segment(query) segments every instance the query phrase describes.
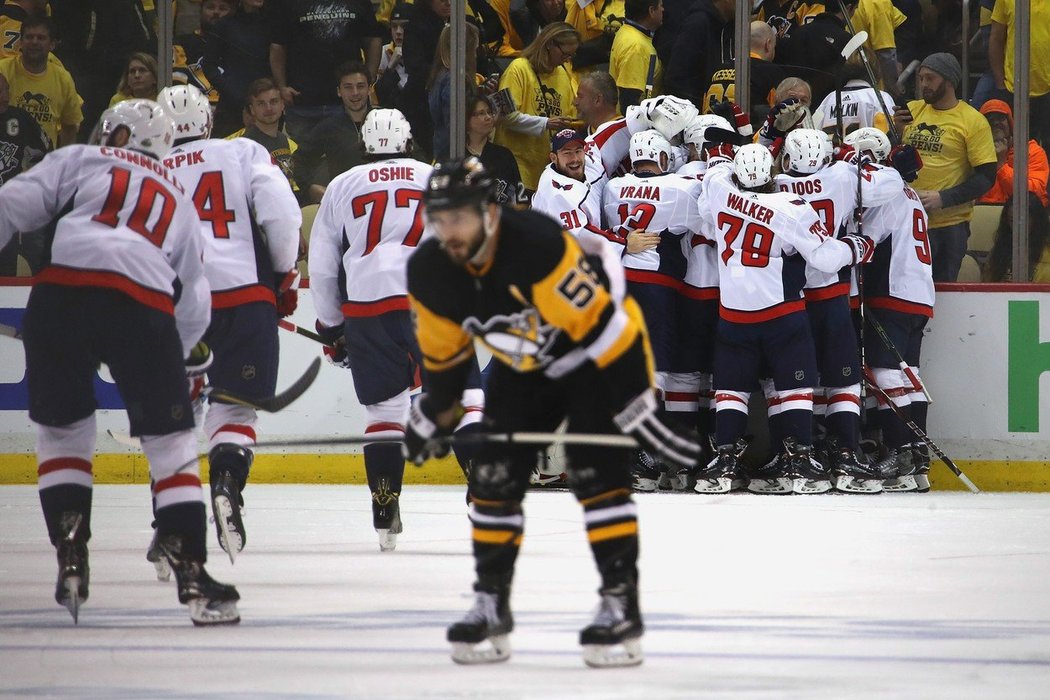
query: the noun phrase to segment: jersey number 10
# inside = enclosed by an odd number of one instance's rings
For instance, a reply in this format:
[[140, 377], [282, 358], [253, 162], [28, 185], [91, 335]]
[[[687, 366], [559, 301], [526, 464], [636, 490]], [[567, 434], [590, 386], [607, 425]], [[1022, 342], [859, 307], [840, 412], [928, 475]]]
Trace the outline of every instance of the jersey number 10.
[[[135, 206], [126, 223], [128, 228], [144, 237], [157, 247], [162, 247], [175, 210], [176, 200], [159, 181], [145, 176], [141, 183]], [[101, 212], [91, 218], [94, 221], [115, 229], [120, 224], [119, 215], [127, 197], [131, 174], [127, 168], [113, 167], [110, 172], [111, 176], [110, 188]], [[152, 226], [147, 225], [159, 198], [161, 203], [161, 210]]]

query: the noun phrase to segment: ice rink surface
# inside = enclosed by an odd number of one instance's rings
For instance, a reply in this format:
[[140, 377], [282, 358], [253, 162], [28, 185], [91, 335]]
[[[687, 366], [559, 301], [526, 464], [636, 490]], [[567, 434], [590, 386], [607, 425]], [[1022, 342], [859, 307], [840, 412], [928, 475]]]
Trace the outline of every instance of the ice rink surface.
[[642, 606], [647, 626], [643, 667], [593, 671], [582, 664], [576, 635], [595, 609], [598, 580], [582, 530], [580, 509], [568, 492], [530, 493], [526, 503], [526, 533], [511, 601], [516, 621], [510, 662], [484, 667], [457, 667], [449, 658], [443, 630], [471, 605], [472, 568], [462, 487], [405, 487], [402, 499], [405, 529], [395, 553], [378, 552], [366, 487], [250, 485], [246, 493], [247, 548], [232, 567], [209, 532], [211, 574], [240, 588], [242, 622], [238, 627], [194, 628], [171, 583], [158, 583], [143, 556], [151, 534], [147, 486], [100, 486], [95, 489], [90, 594], [77, 627], [52, 598], [56, 568], [33, 487], [0, 486], [0, 696], [24, 698], [381, 698], [590, 699], [603, 698], [1050, 698], [1050, 494], [961, 494], [796, 497], [640, 495]]

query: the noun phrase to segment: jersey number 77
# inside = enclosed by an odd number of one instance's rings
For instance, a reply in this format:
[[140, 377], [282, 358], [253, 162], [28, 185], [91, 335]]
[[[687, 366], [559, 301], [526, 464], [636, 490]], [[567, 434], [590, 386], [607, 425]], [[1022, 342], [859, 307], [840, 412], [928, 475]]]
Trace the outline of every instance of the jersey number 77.
[[[362, 255], [368, 255], [380, 242], [383, 232], [383, 224], [389, 201], [388, 190], [378, 190], [373, 192], [355, 197], [351, 202], [351, 210], [355, 220], [368, 214], [366, 245]], [[412, 223], [400, 244], [413, 248], [418, 244], [424, 229], [421, 209], [422, 191], [404, 188], [394, 190], [394, 205], [397, 209], [414, 207]]]

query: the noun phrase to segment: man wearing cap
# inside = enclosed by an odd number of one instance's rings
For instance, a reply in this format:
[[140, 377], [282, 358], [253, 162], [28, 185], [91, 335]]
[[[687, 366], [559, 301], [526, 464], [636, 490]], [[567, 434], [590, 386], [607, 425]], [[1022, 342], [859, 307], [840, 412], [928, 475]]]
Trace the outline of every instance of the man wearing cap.
[[925, 58], [918, 72], [918, 81], [922, 97], [895, 111], [894, 120], [905, 144], [915, 147], [922, 157], [923, 167], [912, 184], [929, 216], [928, 246], [924, 245], [928, 233], [916, 230], [916, 255], [923, 261], [932, 263], [934, 282], [953, 282], [957, 279], [962, 259], [966, 251], [974, 200], [987, 192], [995, 180], [997, 159], [988, 122], [978, 111], [955, 96], [961, 77], [961, 68], [956, 58], [949, 53], [935, 53]]
[[378, 76], [375, 89], [381, 105], [396, 107], [400, 98], [400, 94], [407, 82], [408, 76], [404, 66], [402, 48], [406, 26], [409, 19], [407, 3], [398, 2], [391, 11], [389, 22], [391, 42], [383, 46], [378, 71]]

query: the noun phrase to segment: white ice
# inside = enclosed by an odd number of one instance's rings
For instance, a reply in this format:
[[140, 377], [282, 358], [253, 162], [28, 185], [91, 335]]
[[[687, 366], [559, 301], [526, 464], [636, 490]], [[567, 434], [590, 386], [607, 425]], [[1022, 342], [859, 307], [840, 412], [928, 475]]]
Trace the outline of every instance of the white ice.
[[240, 588], [243, 623], [236, 627], [194, 629], [171, 584], [158, 583], [143, 554], [150, 537], [149, 495], [146, 486], [100, 486], [95, 489], [90, 598], [81, 610], [79, 627], [53, 599], [55, 564], [33, 487], [0, 487], [0, 695], [23, 698], [322, 698], [483, 698], [495, 700], [629, 698], [1050, 698], [1050, 494], [962, 494], [797, 497], [640, 495], [642, 602], [647, 628], [643, 667], [594, 671], [583, 666], [576, 636], [595, 608], [598, 580], [582, 530], [580, 509], [567, 492], [530, 493], [526, 502], [526, 530], [512, 601], [516, 622], [511, 661], [485, 668], [452, 665], [443, 631], [471, 605], [472, 566], [462, 488], [407, 486], [402, 495], [405, 530], [394, 553], [379, 553], [365, 487], [250, 485], [246, 492], [247, 547], [232, 567], [209, 532], [211, 574]]

